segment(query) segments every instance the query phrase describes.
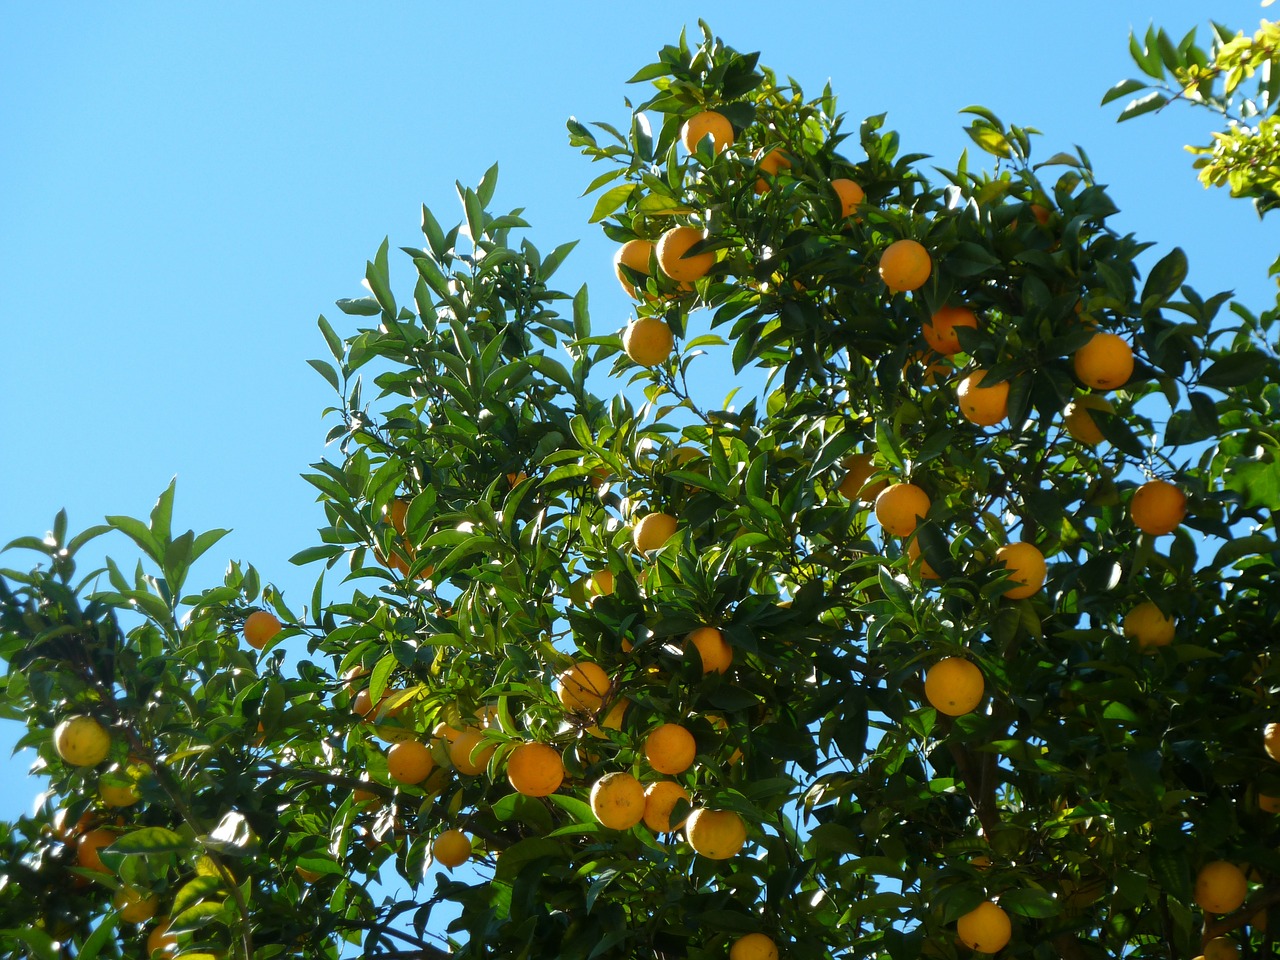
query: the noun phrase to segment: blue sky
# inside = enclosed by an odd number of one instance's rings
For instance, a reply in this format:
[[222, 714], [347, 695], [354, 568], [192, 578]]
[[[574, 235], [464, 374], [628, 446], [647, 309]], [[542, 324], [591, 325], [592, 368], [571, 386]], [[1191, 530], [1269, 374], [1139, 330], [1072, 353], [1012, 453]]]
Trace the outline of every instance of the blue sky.
[[[588, 282], [597, 329], [619, 328], [629, 304], [611, 275], [612, 244], [586, 223], [592, 203], [578, 194], [598, 171], [566, 145], [564, 119], [623, 121], [627, 78], [693, 19], [689, 4], [657, 1], [642, 5], [490, 3], [483, 10], [416, 3], [5, 5], [0, 11], [0, 399], [9, 427], [0, 452], [0, 542], [45, 531], [62, 506], [78, 529], [117, 513], [143, 515], [175, 474], [179, 527], [234, 529], [191, 576], [192, 587], [213, 583], [230, 557], [253, 563], [302, 607], [317, 571], [290, 567], [288, 557], [313, 542], [322, 514], [299, 473], [322, 456], [329, 388], [304, 362], [325, 352], [315, 321], [323, 311], [344, 334], [352, 328], [331, 303], [360, 294], [365, 261], [388, 233], [393, 246], [421, 244], [418, 206], [425, 201], [444, 223], [456, 219], [455, 179], [472, 185], [495, 159], [502, 166], [496, 206], [524, 207], [540, 249], [583, 238], [556, 278], [566, 290]], [[908, 152], [925, 152], [949, 168], [968, 143], [958, 109], [980, 102], [1007, 121], [1039, 128], [1039, 157], [1082, 144], [1122, 210], [1116, 228], [1157, 243], [1154, 257], [1179, 244], [1191, 257], [1191, 282], [1205, 295], [1228, 288], [1260, 308], [1274, 295], [1265, 271], [1278, 251], [1273, 223], [1259, 224], [1249, 205], [1199, 187], [1182, 144], [1207, 138], [1211, 116], [1183, 109], [1120, 126], [1098, 100], [1113, 82], [1136, 73], [1125, 49], [1129, 27], [1144, 29], [1153, 13], [1175, 36], [1212, 18], [1252, 31], [1262, 13], [1257, 3], [846, 3], [708, 5], [701, 12], [721, 36], [817, 93], [829, 78], [850, 118], [887, 111]], [[4, 761], [20, 728], [0, 723], [0, 816], [26, 811], [39, 784], [24, 777], [29, 758]], [[100, 547], [131, 564], [134, 555], [122, 537]], [[407, 265], [392, 263], [402, 291], [410, 289]], [[0, 566], [25, 566], [31, 557], [10, 552]]]

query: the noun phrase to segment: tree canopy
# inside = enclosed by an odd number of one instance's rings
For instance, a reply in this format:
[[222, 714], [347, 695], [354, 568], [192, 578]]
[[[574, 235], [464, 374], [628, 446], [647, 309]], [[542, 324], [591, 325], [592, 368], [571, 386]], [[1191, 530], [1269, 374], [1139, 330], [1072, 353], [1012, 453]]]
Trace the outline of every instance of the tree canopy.
[[[1278, 666], [1269, 655], [1278, 620], [1274, 414], [1280, 380], [1270, 321], [1193, 289], [1179, 248], [1137, 263], [1151, 245], [1113, 226], [1117, 210], [1082, 151], [1035, 151], [1037, 133], [970, 106], [966, 128], [984, 162], [929, 171], [878, 115], [850, 124], [829, 88], [814, 97], [701, 27], [634, 74], [638, 102], [620, 124], [568, 122], [569, 140], [593, 165], [594, 220], [619, 247], [614, 270], [636, 306], [625, 330], [592, 329], [587, 291], [561, 292], [551, 284], [572, 243], [541, 252], [520, 213], [493, 210], [498, 167], [459, 193], [463, 220], [448, 227], [424, 206], [421, 246], [401, 247], [413, 290], [398, 291], [386, 241], [365, 267], [367, 292], [318, 322], [329, 356], [309, 362], [334, 387], [330, 457], [309, 467], [326, 523], [294, 559], [320, 572], [311, 597], [284, 597], [250, 565], [233, 561], [221, 585], [188, 587], [188, 570], [224, 533], [174, 530], [172, 485], [145, 520], [119, 516], [74, 535], [60, 513], [49, 535], [8, 545], [39, 555], [33, 568], [0, 570], [0, 715], [23, 724], [49, 791], [40, 811], [0, 827], [0, 939], [16, 957], [416, 957], [705, 958], [834, 957], [1216, 957], [1269, 948], [1267, 913], [1280, 900]], [[108, 529], [130, 537], [139, 556], [86, 573], [77, 554]], [[719, 355], [741, 376], [730, 398], [709, 396], [699, 373]]]

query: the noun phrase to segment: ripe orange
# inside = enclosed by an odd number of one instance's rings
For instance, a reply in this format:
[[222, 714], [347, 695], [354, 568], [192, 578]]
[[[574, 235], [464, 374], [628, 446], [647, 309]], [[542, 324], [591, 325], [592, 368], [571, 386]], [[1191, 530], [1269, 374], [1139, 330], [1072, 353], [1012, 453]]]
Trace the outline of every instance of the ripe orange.
[[592, 810], [601, 824], [612, 829], [625, 830], [635, 826], [643, 818], [645, 806], [644, 788], [631, 774], [624, 772], [612, 772], [604, 776], [593, 785], [589, 799]]
[[66, 718], [56, 726], [53, 736], [54, 748], [64, 762], [76, 767], [93, 767], [102, 762], [110, 752], [111, 735], [95, 718], [79, 715]]
[[1130, 512], [1135, 525], [1144, 532], [1154, 535], [1161, 535], [1173, 532], [1184, 521], [1187, 511], [1187, 498], [1185, 493], [1175, 485], [1163, 480], [1152, 480], [1140, 486], [1135, 492], [1130, 503]]
[[967, 375], [957, 387], [957, 398], [961, 413], [970, 421], [980, 426], [993, 426], [1008, 418], [1008, 398], [1010, 386], [1008, 380], [985, 387], [981, 385], [986, 375], [986, 370], [975, 370]]
[[1238, 960], [1240, 953], [1240, 949], [1236, 942], [1229, 937], [1219, 936], [1211, 939], [1204, 944], [1202, 954], [1204, 960]]
[[776, 945], [772, 939], [761, 933], [750, 933], [736, 940], [730, 948], [729, 960], [778, 960], [779, 953]]
[[914, 532], [920, 520], [927, 515], [932, 501], [922, 488], [912, 483], [899, 483], [886, 487], [875, 499], [875, 514], [882, 527], [889, 533], [899, 536], [908, 536]]
[[685, 825], [686, 838], [696, 853], [709, 859], [718, 860], [728, 859], [736, 855], [746, 842], [746, 827], [740, 816], [732, 811], [698, 808], [691, 813]]
[[495, 745], [491, 743], [477, 750], [483, 739], [482, 731], [473, 727], [465, 727], [449, 745], [448, 751], [451, 762], [458, 771], [466, 775], [475, 776], [484, 772], [495, 749]]
[[687, 654], [690, 643], [698, 652], [704, 675], [711, 672], [724, 673], [733, 662], [733, 648], [724, 640], [722, 632], [714, 627], [705, 626], [696, 629], [687, 635], [685, 648]]
[[838, 488], [841, 495], [850, 500], [857, 499], [870, 503], [888, 486], [887, 481], [881, 480], [871, 484], [867, 484], [875, 469], [873, 454], [859, 453], [845, 457], [841, 466], [847, 471], [842, 479]]
[[717, 155], [734, 142], [734, 131], [731, 123], [722, 113], [711, 110], [701, 112], [686, 120], [681, 129], [680, 135], [681, 141], [689, 153], [695, 153], [698, 144], [708, 136], [712, 138], [712, 152]]
[[918, 537], [912, 536], [908, 542], [906, 551], [910, 567], [916, 570], [916, 564], [919, 563], [918, 574], [922, 580], [935, 580], [941, 578], [928, 561], [923, 559]]
[[637, 551], [643, 554], [661, 547], [675, 534], [677, 526], [676, 518], [666, 513], [656, 512], [643, 516], [636, 524], [633, 530], [633, 542]]
[[983, 953], [993, 954], [1006, 946], [1011, 937], [1011, 924], [1006, 912], [991, 901], [985, 901], [972, 911], [960, 917], [957, 923], [957, 933], [962, 942], [970, 949]]
[[780, 148], [773, 148], [767, 152], [757, 155], [758, 161], [757, 165], [759, 172], [768, 175], [768, 179], [761, 177], [756, 179], [754, 189], [757, 194], [764, 194], [771, 189], [771, 180], [778, 175], [781, 170], [788, 169], [792, 166], [792, 159]]
[[655, 246], [651, 241], [640, 239], [632, 239], [621, 245], [614, 257], [615, 272], [625, 292], [635, 298], [637, 290], [621, 268], [625, 267], [646, 276], [650, 275], [650, 258]]
[[882, 253], [879, 264], [879, 274], [892, 293], [914, 291], [924, 284], [932, 272], [932, 260], [924, 246], [917, 241], [910, 239], [903, 239], [894, 242]]
[[600, 666], [591, 661], [582, 661], [574, 664], [557, 676], [557, 695], [564, 708], [572, 712], [594, 714], [601, 708], [604, 699], [610, 688], [610, 678]]
[[113, 906], [120, 911], [121, 920], [131, 923], [143, 923], [153, 918], [158, 908], [159, 902], [157, 896], [149, 895], [132, 887], [121, 887], [116, 892], [113, 898]]
[[609, 569], [601, 569], [592, 573], [587, 585], [588, 596], [592, 599], [599, 597], [613, 595], [615, 587], [615, 576]]
[[687, 802], [690, 798], [684, 787], [673, 781], [656, 781], [645, 787], [643, 820], [652, 831], [659, 834], [672, 832], [679, 829], [684, 821], [674, 824], [670, 821], [672, 813], [677, 803], [683, 800]]
[[997, 563], [1002, 564], [1010, 571], [1006, 582], [1009, 586], [1002, 595], [1011, 599], [1022, 599], [1032, 596], [1043, 587], [1047, 574], [1047, 568], [1042, 552], [1032, 544], [1023, 542], [1018, 542], [998, 547], [995, 556]]
[[246, 618], [243, 627], [244, 636], [247, 643], [252, 647], [261, 650], [282, 630], [282, 624], [271, 612], [259, 610], [252, 613]]
[[974, 663], [959, 657], [948, 657], [939, 661], [928, 669], [925, 680], [925, 692], [927, 700], [938, 711], [949, 716], [960, 716], [970, 712], [980, 703], [984, 693], [984, 679], [981, 671]]
[[157, 919], [146, 940], [146, 953], [148, 957], [154, 957], [158, 953], [164, 956], [170, 956], [176, 951], [177, 943], [177, 936], [168, 932], [170, 917], [165, 916]]
[[1258, 798], [1258, 806], [1261, 811], [1274, 814], [1280, 812], [1280, 796], [1276, 796], [1259, 793]]
[[552, 747], [543, 743], [531, 741], [520, 744], [512, 751], [507, 760], [507, 774], [510, 784], [517, 793], [532, 797], [546, 797], [556, 792], [564, 780], [565, 770], [560, 753]]
[[704, 239], [703, 231], [691, 226], [676, 226], [663, 233], [656, 244], [656, 255], [658, 266], [665, 275], [673, 280], [687, 282], [699, 280], [707, 274], [717, 261], [715, 251], [707, 251], [690, 256], [686, 256], [688, 250]]
[[683, 726], [672, 723], [664, 723], [650, 732], [645, 741], [645, 754], [652, 768], [658, 772], [671, 775], [682, 773], [692, 765], [697, 753], [696, 741], [690, 732]]
[[1274, 723], [1268, 723], [1264, 728], [1264, 747], [1268, 755], [1274, 760], [1280, 761], [1280, 724]]
[[587, 728], [587, 733], [600, 738], [607, 738], [606, 730], [621, 730], [624, 716], [626, 711], [631, 704], [630, 700], [624, 697], [618, 697], [611, 705], [604, 717], [595, 724]]
[[1125, 636], [1136, 641], [1143, 648], [1168, 646], [1172, 641], [1175, 633], [1175, 620], [1164, 613], [1154, 602], [1145, 601], [1138, 604], [1127, 613], [1123, 621], [1123, 631]]
[[99, 796], [105, 806], [115, 808], [126, 808], [137, 803], [141, 798], [134, 783], [123, 784], [102, 779], [99, 783]]
[[978, 320], [973, 311], [965, 307], [945, 306], [936, 312], [922, 327], [922, 332], [926, 341], [933, 350], [946, 357], [961, 352], [962, 349], [956, 329], [962, 327], [978, 329]]
[[653, 317], [644, 317], [630, 321], [622, 336], [622, 342], [625, 353], [635, 363], [642, 366], [650, 367], [658, 365], [670, 358], [674, 350], [674, 336], [670, 328], [663, 320]]
[[1216, 914], [1226, 914], [1234, 912], [1243, 904], [1247, 894], [1248, 883], [1244, 873], [1232, 863], [1220, 860], [1206, 864], [1198, 873], [1195, 884], [1194, 897], [1197, 904], [1206, 912]]
[[1123, 386], [1131, 377], [1134, 367], [1134, 358], [1132, 349], [1126, 341], [1118, 335], [1109, 333], [1095, 333], [1090, 340], [1073, 355], [1073, 368], [1078, 379], [1086, 385], [1098, 390], [1110, 390]]
[[858, 207], [865, 198], [865, 193], [862, 187], [853, 180], [845, 178], [837, 178], [832, 181], [832, 187], [841, 204], [841, 220], [855, 213]]
[[419, 740], [405, 739], [393, 744], [388, 751], [387, 756], [388, 775], [400, 784], [417, 784], [426, 778], [435, 766], [429, 746]]
[[450, 870], [466, 862], [472, 856], [472, 845], [470, 839], [459, 829], [449, 829], [441, 833], [432, 844], [432, 858]]
[[81, 835], [76, 842], [76, 856], [77, 862], [81, 867], [101, 872], [109, 872], [101, 859], [100, 854], [101, 849], [110, 845], [117, 837], [116, 832], [104, 827], [98, 827]]
[[1089, 411], [1101, 411], [1107, 413], [1114, 413], [1114, 406], [1104, 398], [1094, 394], [1083, 394], [1076, 397], [1064, 410], [1064, 425], [1069, 435], [1078, 442], [1086, 446], [1097, 447], [1105, 438]]
[[397, 534], [403, 536], [406, 531], [407, 512], [409, 507], [409, 501], [397, 498], [391, 501], [385, 508], [388, 520]]

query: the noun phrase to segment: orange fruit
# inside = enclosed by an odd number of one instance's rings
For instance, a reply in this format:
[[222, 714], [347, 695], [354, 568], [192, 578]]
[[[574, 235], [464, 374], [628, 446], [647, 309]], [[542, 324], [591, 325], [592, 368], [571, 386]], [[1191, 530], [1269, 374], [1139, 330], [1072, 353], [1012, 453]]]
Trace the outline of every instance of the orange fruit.
[[1220, 936], [1211, 939], [1204, 944], [1202, 956], [1207, 960], [1237, 960], [1240, 954], [1240, 950], [1236, 942], [1228, 937]]
[[104, 781], [99, 781], [99, 796], [105, 806], [115, 808], [126, 808], [135, 804], [141, 799], [133, 782], [123, 785], [117, 782]]
[[944, 356], [951, 356], [962, 351], [962, 349], [956, 329], [962, 327], [978, 329], [978, 320], [973, 311], [965, 307], [945, 306], [936, 312], [922, 327], [922, 332], [926, 341], [935, 352]]
[[109, 872], [101, 859], [100, 854], [101, 849], [110, 845], [117, 837], [116, 832], [104, 827], [98, 827], [81, 835], [76, 842], [76, 855], [77, 863], [82, 867], [100, 872]]
[[587, 585], [588, 595], [592, 598], [613, 595], [615, 587], [615, 578], [613, 573], [605, 568], [592, 573]]
[[771, 179], [777, 176], [782, 169], [789, 169], [792, 165], [792, 159], [780, 148], [773, 148], [767, 152], [757, 155], [757, 167], [760, 172], [768, 175], [769, 179], [762, 177], [756, 179], [754, 189], [757, 194], [767, 193], [771, 188]]
[[854, 214], [865, 198], [865, 192], [859, 184], [849, 178], [838, 178], [833, 180], [831, 184], [834, 191], [841, 204], [841, 220]]
[[899, 483], [886, 487], [875, 499], [875, 514], [882, 527], [889, 533], [899, 536], [908, 536], [914, 532], [921, 518], [926, 517], [931, 505], [931, 500], [922, 488], [912, 483]]
[[95, 719], [89, 716], [77, 715], [65, 719], [56, 726], [53, 736], [53, 745], [60, 758], [70, 765], [80, 767], [93, 767], [102, 762], [110, 752], [111, 736], [105, 727]]
[[264, 648], [282, 629], [281, 623], [271, 612], [259, 610], [252, 613], [246, 618], [243, 627], [244, 636], [246, 641], [250, 646], [260, 650]]
[[914, 291], [924, 284], [932, 272], [932, 260], [924, 246], [917, 241], [910, 239], [903, 239], [891, 243], [882, 254], [879, 263], [879, 274], [892, 293]]
[[676, 533], [677, 523], [676, 518], [666, 513], [654, 512], [643, 516], [636, 524], [633, 530], [633, 542], [637, 551], [644, 554], [663, 546]]
[[1226, 914], [1234, 912], [1243, 904], [1247, 894], [1248, 883], [1244, 873], [1232, 863], [1219, 860], [1205, 865], [1199, 872], [1196, 878], [1194, 894], [1195, 901], [1204, 911], [1214, 914]]
[[881, 480], [871, 484], [867, 484], [875, 469], [873, 454], [859, 453], [844, 458], [842, 465], [846, 472], [838, 488], [841, 495], [850, 500], [857, 499], [870, 503], [885, 489], [888, 481]]
[[685, 825], [686, 838], [696, 853], [709, 859], [722, 860], [731, 858], [740, 851], [746, 840], [746, 827], [740, 816], [732, 811], [698, 808], [691, 813]]
[[1008, 418], [1008, 398], [1010, 386], [1009, 381], [1004, 381], [985, 388], [981, 385], [988, 371], [976, 370], [967, 375], [957, 387], [957, 399], [961, 413], [970, 421], [980, 426], [993, 426]]
[[1144, 532], [1154, 535], [1161, 535], [1173, 532], [1184, 521], [1187, 511], [1187, 498], [1185, 493], [1175, 485], [1163, 480], [1152, 480], [1140, 486], [1135, 492], [1130, 503], [1130, 514], [1136, 526]]
[[169, 917], [165, 916], [157, 919], [146, 940], [146, 953], [148, 957], [153, 957], [158, 953], [164, 956], [170, 956], [176, 951], [177, 943], [177, 937], [169, 932]]
[[441, 833], [432, 844], [432, 858], [450, 870], [466, 862], [472, 855], [472, 841], [459, 829], [449, 829]]
[[656, 255], [658, 266], [665, 275], [673, 280], [685, 282], [693, 282], [705, 276], [716, 263], [716, 255], [713, 250], [687, 256], [687, 251], [704, 239], [703, 231], [691, 226], [676, 226], [663, 233], [656, 244]]
[[435, 766], [429, 746], [419, 740], [405, 739], [393, 744], [388, 751], [387, 756], [388, 775], [400, 784], [417, 784], [426, 778]]
[[1280, 761], [1280, 724], [1274, 723], [1268, 723], [1264, 728], [1264, 747], [1268, 755], [1274, 760]]
[[624, 697], [618, 697], [610, 706], [605, 715], [598, 723], [587, 728], [587, 732], [594, 736], [601, 738], [607, 738], [606, 730], [621, 730], [625, 713], [631, 704], [630, 700]]
[[1031, 596], [1042, 588], [1047, 576], [1047, 568], [1042, 552], [1032, 544], [1023, 542], [1015, 542], [998, 548], [995, 555], [996, 563], [1003, 564], [1009, 571], [1008, 586], [1002, 595], [1011, 599], [1023, 599]]
[[643, 818], [645, 806], [644, 787], [627, 772], [614, 772], [605, 775], [593, 785], [589, 798], [591, 809], [601, 824], [612, 829], [625, 830], [635, 826]]
[[1132, 349], [1126, 341], [1118, 335], [1109, 333], [1095, 333], [1087, 343], [1076, 351], [1072, 358], [1073, 368], [1077, 377], [1081, 382], [1094, 389], [1109, 390], [1123, 386], [1131, 377], [1134, 367], [1134, 357]]
[[507, 761], [507, 777], [512, 787], [520, 794], [532, 797], [546, 797], [556, 792], [564, 780], [565, 770], [560, 753], [552, 747], [543, 743], [530, 741], [518, 745], [510, 754]]
[[614, 257], [615, 272], [625, 292], [630, 296], [636, 296], [636, 288], [627, 277], [622, 268], [625, 267], [646, 276], [650, 276], [650, 258], [655, 246], [651, 241], [640, 239], [632, 239], [621, 245]]
[[1280, 796], [1276, 796], [1260, 793], [1258, 796], [1258, 806], [1261, 811], [1274, 814], [1280, 812]]
[[653, 317], [644, 317], [630, 321], [622, 336], [622, 342], [625, 353], [635, 363], [642, 366], [650, 367], [658, 365], [670, 358], [674, 350], [674, 336], [670, 328], [663, 320]]
[[1175, 632], [1175, 620], [1164, 613], [1154, 602], [1145, 601], [1138, 604], [1127, 613], [1123, 621], [1123, 632], [1126, 637], [1135, 640], [1142, 648], [1167, 646], [1172, 642]]
[[684, 787], [673, 781], [654, 781], [645, 788], [643, 820], [654, 833], [669, 833], [679, 829], [684, 821], [672, 825], [671, 816], [676, 804], [682, 800], [687, 802], [690, 798]]
[[689, 153], [694, 154], [698, 145], [709, 135], [712, 139], [712, 152], [717, 155], [734, 142], [734, 132], [731, 122], [722, 114], [713, 110], [707, 110], [694, 115], [682, 125], [680, 135], [681, 141]]
[[696, 741], [690, 732], [683, 726], [672, 723], [665, 723], [651, 731], [645, 741], [645, 755], [654, 771], [670, 775], [682, 773], [692, 765], [697, 753]]
[[93, 811], [85, 811], [74, 824], [68, 822], [70, 815], [67, 808], [59, 808], [53, 815], [51, 821], [51, 829], [55, 837], [62, 842], [71, 843], [80, 835], [91, 828], [97, 819]]
[[478, 775], [484, 772], [495, 749], [494, 744], [490, 743], [478, 750], [483, 739], [482, 731], [473, 727], [467, 727], [460, 731], [454, 740], [449, 745], [448, 752], [452, 765], [461, 773], [472, 776]]
[[352, 801], [354, 805], [370, 810], [375, 810], [380, 808], [384, 805], [384, 801], [382, 797], [370, 790], [358, 787], [353, 790], [352, 795]]
[[729, 960], [778, 960], [779, 955], [777, 947], [774, 941], [764, 934], [756, 932], [748, 934], [737, 939], [730, 948]]
[[611, 685], [609, 677], [599, 665], [589, 661], [581, 661], [574, 664], [557, 676], [558, 685], [557, 694], [562, 705], [571, 712], [593, 714], [599, 711]]
[[113, 897], [113, 906], [120, 911], [121, 920], [131, 923], [143, 923], [150, 920], [155, 916], [159, 902], [157, 897], [130, 887], [120, 887]]
[[986, 901], [957, 920], [957, 933], [961, 941], [970, 949], [983, 953], [995, 953], [1004, 947], [1011, 939], [1011, 924], [1006, 912], [991, 901]]
[[1076, 397], [1064, 410], [1064, 425], [1069, 435], [1078, 442], [1089, 447], [1095, 447], [1102, 443], [1105, 438], [1089, 411], [1101, 411], [1107, 413], [1114, 413], [1114, 406], [1104, 398], [1094, 394], [1083, 394]]
[[724, 673], [733, 662], [733, 648], [724, 640], [722, 632], [714, 627], [705, 626], [696, 629], [687, 635], [685, 647], [687, 653], [690, 644], [697, 649], [704, 675], [711, 672]]
[[397, 534], [403, 536], [406, 531], [407, 512], [409, 507], [409, 501], [398, 498], [391, 501], [386, 508], [387, 519]]
[[928, 669], [925, 680], [925, 695], [930, 704], [941, 713], [955, 717], [971, 712], [980, 703], [984, 693], [984, 679], [981, 671], [974, 663], [959, 657], [948, 657], [939, 661]]
[[922, 558], [922, 553], [917, 536], [912, 536], [908, 542], [906, 551], [910, 567], [914, 570], [918, 562], [918, 575], [923, 580], [935, 580], [940, 579], [938, 574], [927, 561]]

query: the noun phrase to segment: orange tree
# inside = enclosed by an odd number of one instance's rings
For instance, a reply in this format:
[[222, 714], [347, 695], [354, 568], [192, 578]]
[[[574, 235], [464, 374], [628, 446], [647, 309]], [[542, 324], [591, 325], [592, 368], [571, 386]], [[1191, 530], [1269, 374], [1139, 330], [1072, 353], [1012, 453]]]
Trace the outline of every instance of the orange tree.
[[[702, 29], [635, 74], [653, 90], [623, 125], [569, 123], [570, 140], [600, 168], [594, 217], [620, 249], [615, 272], [636, 303], [626, 331], [592, 331], [585, 288], [572, 296], [549, 286], [568, 244], [545, 255], [524, 239], [521, 215], [490, 212], [497, 170], [460, 195], [465, 221], [448, 229], [424, 208], [412, 294], [396, 299], [386, 243], [366, 267], [370, 296], [338, 304], [366, 324], [346, 334], [320, 319], [331, 357], [311, 363], [335, 387], [333, 457], [311, 468], [327, 523], [295, 560], [344, 571], [348, 597], [285, 598], [248, 565], [232, 564], [223, 585], [192, 593], [186, 571], [221, 535], [173, 531], [171, 487], [146, 521], [119, 517], [72, 537], [61, 514], [48, 538], [17, 540], [41, 562], [0, 578], [3, 714], [24, 723], [50, 790], [38, 814], [0, 827], [0, 937], [15, 957], [294, 956], [665, 958], [884, 956], [1217, 956], [1267, 943], [1268, 909], [1280, 899], [1280, 726], [1275, 727], [1275, 489], [1234, 484], [1259, 404], [1276, 397], [1277, 361], [1261, 336], [1218, 342], [1213, 321], [1227, 297], [1199, 297], [1175, 248], [1141, 277], [1134, 261], [1148, 246], [1109, 226], [1116, 210], [1080, 150], [1031, 162], [1033, 132], [970, 107], [968, 132], [995, 168], [979, 173], [963, 158], [932, 183], [878, 116], [848, 130], [829, 89], [813, 99]], [[129, 535], [141, 560], [85, 576], [76, 552], [106, 528]], [[706, 353], [720, 351], [744, 377], [733, 407], [695, 391]]]

